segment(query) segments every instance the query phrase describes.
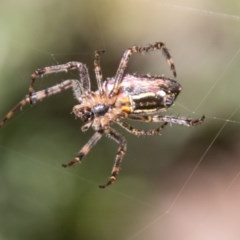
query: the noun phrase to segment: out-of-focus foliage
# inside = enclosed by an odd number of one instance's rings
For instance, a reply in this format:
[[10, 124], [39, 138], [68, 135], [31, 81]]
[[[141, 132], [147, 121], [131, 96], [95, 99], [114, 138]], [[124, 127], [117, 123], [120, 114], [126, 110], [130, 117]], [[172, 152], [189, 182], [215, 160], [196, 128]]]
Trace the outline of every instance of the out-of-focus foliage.
[[[106, 190], [97, 189], [97, 185], [105, 182], [110, 173], [117, 147], [115, 143], [105, 138], [87, 155], [82, 164], [70, 169], [61, 169], [61, 163], [70, 161], [83, 144], [90, 138], [92, 131], [80, 133], [81, 122], [75, 119], [71, 113], [72, 106], [76, 103], [70, 91], [47, 100], [37, 105], [25, 108], [0, 131], [0, 239], [12, 240], [31, 239], [127, 239], [130, 235], [137, 239], [171, 239], [166, 229], [171, 229], [171, 221], [155, 222], [161, 226], [152, 236], [147, 226], [154, 226], [153, 219], [169, 208], [197, 162], [204, 156], [202, 164], [195, 173], [201, 172], [201, 167], [212, 177], [196, 180], [201, 190], [215, 176], [213, 172], [217, 171], [224, 174], [224, 169], [229, 169], [229, 181], [234, 178], [234, 169], [240, 170], [238, 149], [239, 143], [238, 133], [240, 120], [238, 111], [232, 118], [235, 122], [227, 125], [218, 137], [217, 133], [239, 104], [239, 46], [240, 38], [239, 29], [240, 21], [238, 16], [240, 7], [239, 1], [170, 1], [146, 0], [118, 1], [76, 0], [64, 1], [50, 0], [32, 1], [28, 0], [10, 1], [2, 0], [0, 4], [0, 111], [1, 117], [27, 93], [30, 75], [36, 68], [76, 60], [86, 63], [91, 73], [93, 90], [96, 86], [93, 70], [93, 52], [97, 49], [105, 49], [106, 53], [101, 60], [104, 77], [114, 76], [123, 51], [130, 46], [146, 44], [158, 41], [165, 42], [171, 53], [175, 62], [178, 74], [178, 81], [183, 85], [183, 90], [175, 105], [168, 113], [191, 117], [198, 117], [205, 113], [207, 120], [203, 125], [196, 128], [187, 128], [176, 126], [166, 129], [161, 136], [137, 138], [117, 128], [128, 139], [128, 150], [123, 163], [118, 182]], [[168, 67], [161, 55], [155, 53], [142, 56], [135, 56], [131, 59], [127, 72], [162, 74], [171, 77]], [[49, 86], [66, 78], [76, 77], [74, 73], [56, 75], [39, 80], [37, 85], [39, 89]], [[215, 181], [220, 184], [224, 177], [220, 177]], [[225, 156], [218, 162], [220, 152]], [[190, 188], [195, 179], [190, 179]], [[139, 128], [146, 125], [136, 124]], [[213, 145], [209, 144], [216, 137]], [[188, 239], [186, 235], [181, 239]]]

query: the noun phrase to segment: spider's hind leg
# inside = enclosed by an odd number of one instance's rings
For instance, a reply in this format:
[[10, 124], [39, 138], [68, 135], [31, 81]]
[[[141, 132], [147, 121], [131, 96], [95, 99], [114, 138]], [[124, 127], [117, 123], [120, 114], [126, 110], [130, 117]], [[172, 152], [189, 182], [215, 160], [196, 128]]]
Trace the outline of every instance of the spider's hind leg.
[[[151, 122], [156, 123], [163, 122], [163, 126], [162, 127], [167, 124], [175, 124], [184, 126], [189, 127], [196, 126], [202, 124], [205, 119], [205, 118], [204, 114], [202, 117], [195, 119], [183, 117], [181, 117], [170, 115], [151, 115], [153, 116], [145, 115], [138, 116], [134, 115], [136, 116], [130, 116], [129, 118], [133, 120], [144, 122]], [[160, 127], [161, 129], [161, 126]]]
[[196, 126], [202, 124], [205, 118], [204, 114], [202, 117], [201, 117], [197, 119], [192, 119], [180, 117], [172, 116], [165, 115], [167, 116], [153, 116], [152, 119], [153, 122], [163, 122], [161, 121], [167, 122], [171, 124], [176, 124], [189, 127]]
[[145, 129], [138, 129], [125, 122], [118, 120], [117, 123], [123, 128], [127, 131], [134, 135], [138, 136], [149, 135], [147, 136], [152, 136], [160, 134], [160, 132], [169, 124], [166, 122], [164, 122], [161, 126], [157, 127], [158, 128], [143, 130]]

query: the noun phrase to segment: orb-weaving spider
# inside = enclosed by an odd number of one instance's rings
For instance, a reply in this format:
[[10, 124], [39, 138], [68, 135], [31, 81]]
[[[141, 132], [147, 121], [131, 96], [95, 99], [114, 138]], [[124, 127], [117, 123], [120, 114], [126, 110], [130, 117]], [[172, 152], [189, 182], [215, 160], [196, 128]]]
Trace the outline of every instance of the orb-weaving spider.
[[[80, 130], [85, 131], [92, 127], [95, 132], [88, 142], [84, 145], [72, 161], [62, 166], [69, 167], [77, 163], [80, 163], [82, 159], [101, 138], [105, 134], [119, 144], [113, 168], [109, 180], [103, 185], [99, 186], [103, 188], [109, 185], [115, 181], [119, 172], [121, 163], [126, 150], [126, 139], [110, 126], [113, 123], [117, 123], [126, 130], [131, 133], [138, 136], [143, 135], [157, 135], [168, 123], [189, 126], [195, 126], [203, 122], [204, 116], [198, 119], [190, 119], [172, 116], [162, 115], [161, 111], [165, 110], [171, 106], [174, 102], [181, 90], [181, 85], [175, 80], [161, 76], [137, 75], [124, 74], [130, 57], [135, 53], [144, 53], [161, 49], [169, 65], [174, 77], [176, 77], [176, 71], [173, 61], [169, 52], [162, 42], [159, 42], [143, 47], [134, 46], [126, 50], [123, 55], [115, 76], [102, 82], [102, 73], [100, 63], [100, 55], [105, 51], [95, 51], [94, 68], [98, 87], [98, 91], [91, 91], [89, 74], [86, 65], [80, 62], [69, 62], [65, 64], [45, 67], [37, 70], [32, 74], [29, 89], [29, 94], [24, 98], [10, 111], [9, 111], [0, 124], [0, 128], [19, 110], [27, 104], [34, 104], [50, 96], [54, 95], [71, 88], [79, 104], [73, 107], [73, 112], [77, 118], [80, 118], [84, 124]], [[48, 74], [71, 71], [76, 69], [79, 73], [79, 80], [75, 79], [69, 79], [46, 89], [38, 91], [33, 90], [36, 79]], [[146, 130], [137, 129], [124, 122], [124, 118], [145, 122], [162, 122], [163, 124], [156, 129]]]

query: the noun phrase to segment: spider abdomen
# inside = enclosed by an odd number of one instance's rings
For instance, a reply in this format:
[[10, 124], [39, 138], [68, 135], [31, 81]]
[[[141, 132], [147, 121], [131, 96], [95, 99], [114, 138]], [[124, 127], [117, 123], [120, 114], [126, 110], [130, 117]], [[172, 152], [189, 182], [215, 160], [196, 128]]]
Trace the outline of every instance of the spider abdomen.
[[[120, 102], [124, 95], [125, 99], [129, 99], [127, 103], [125, 100], [125, 107], [127, 106], [128, 113], [133, 114], [153, 114], [161, 110], [167, 109], [173, 104], [181, 90], [181, 85], [177, 81], [167, 78], [159, 76], [154, 77], [146, 75], [147, 76], [137, 76], [128, 74], [124, 78], [121, 84], [119, 94], [119, 98]], [[107, 87], [111, 90], [112, 84], [111, 78], [107, 83]]]

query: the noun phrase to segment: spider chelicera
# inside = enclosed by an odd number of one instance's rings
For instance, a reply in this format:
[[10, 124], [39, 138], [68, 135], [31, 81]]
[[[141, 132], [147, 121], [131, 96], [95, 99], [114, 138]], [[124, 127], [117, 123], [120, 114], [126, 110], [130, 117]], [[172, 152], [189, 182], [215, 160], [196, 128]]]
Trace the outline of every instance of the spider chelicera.
[[[86, 131], [91, 127], [95, 132], [88, 142], [83, 146], [71, 162], [61, 165], [64, 167], [69, 167], [77, 163], [80, 163], [82, 159], [100, 139], [104, 135], [106, 135], [115, 141], [119, 145], [112, 170], [110, 178], [104, 185], [99, 185], [102, 189], [115, 181], [119, 173], [121, 163], [127, 147], [126, 141], [124, 137], [111, 127], [112, 123], [117, 123], [126, 130], [131, 133], [138, 136], [143, 135], [154, 135], [158, 134], [169, 124], [177, 124], [187, 126], [195, 126], [200, 124], [204, 121], [204, 116], [198, 119], [190, 119], [182, 117], [164, 115], [161, 113], [173, 104], [181, 90], [181, 85], [175, 80], [163, 76], [137, 75], [124, 74], [131, 55], [135, 53], [144, 53], [157, 50], [161, 50], [169, 65], [174, 77], [176, 77], [176, 71], [173, 61], [169, 52], [163, 42], [157, 42], [143, 47], [134, 46], [126, 50], [123, 55], [115, 76], [107, 79], [103, 81], [102, 73], [100, 63], [100, 55], [105, 51], [95, 51], [94, 68], [98, 87], [97, 91], [91, 91], [89, 74], [86, 65], [80, 62], [70, 62], [63, 64], [53, 66], [49, 66], [36, 70], [31, 76], [31, 81], [28, 95], [24, 98], [11, 110], [6, 115], [0, 124], [0, 129], [19, 110], [26, 105], [30, 104], [34, 104], [50, 96], [54, 95], [71, 88], [79, 104], [73, 107], [73, 112], [77, 118], [81, 119], [83, 123], [81, 130]], [[33, 90], [35, 82], [38, 78], [48, 74], [71, 71], [69, 70], [77, 70], [79, 74], [79, 79], [69, 79], [46, 89], [38, 91]], [[126, 119], [131, 119], [136, 121], [162, 123], [160, 126], [155, 129], [145, 130], [136, 129], [123, 120]]]

